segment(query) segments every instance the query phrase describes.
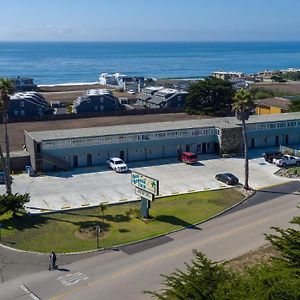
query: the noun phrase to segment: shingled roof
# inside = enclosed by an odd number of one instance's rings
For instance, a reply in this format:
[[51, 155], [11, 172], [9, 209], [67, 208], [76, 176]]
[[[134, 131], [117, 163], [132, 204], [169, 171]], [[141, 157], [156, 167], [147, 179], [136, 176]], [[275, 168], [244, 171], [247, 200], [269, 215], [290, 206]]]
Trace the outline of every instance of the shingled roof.
[[255, 102], [257, 106], [271, 106], [278, 107], [284, 110], [287, 110], [291, 102], [290, 100], [283, 98], [278, 97], [274, 97], [272, 98], [267, 98], [256, 100]]

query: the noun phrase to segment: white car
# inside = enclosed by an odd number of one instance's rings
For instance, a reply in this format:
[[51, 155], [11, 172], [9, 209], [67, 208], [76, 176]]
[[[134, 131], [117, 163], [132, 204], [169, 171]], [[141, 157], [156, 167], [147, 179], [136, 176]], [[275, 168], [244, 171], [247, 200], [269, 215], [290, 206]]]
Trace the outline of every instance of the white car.
[[115, 158], [108, 158], [107, 163], [108, 167], [109, 167], [115, 171], [119, 173], [123, 172], [127, 172], [128, 170], [128, 168], [126, 164], [122, 159], [114, 157]]
[[273, 158], [273, 163], [280, 167], [284, 167], [292, 165], [300, 165], [300, 158], [290, 155], [283, 155], [282, 158], [278, 159]]

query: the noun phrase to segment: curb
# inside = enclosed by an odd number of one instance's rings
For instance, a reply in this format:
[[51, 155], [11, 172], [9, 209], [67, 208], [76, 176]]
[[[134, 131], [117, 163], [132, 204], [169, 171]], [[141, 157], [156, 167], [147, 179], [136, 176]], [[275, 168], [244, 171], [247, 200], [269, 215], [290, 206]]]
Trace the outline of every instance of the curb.
[[[170, 235], [175, 233], [186, 229], [195, 227], [206, 222], [216, 218], [229, 211], [233, 209], [249, 199], [255, 195], [256, 191], [257, 190], [252, 190], [253, 193], [251, 195], [245, 196], [245, 198], [240, 201], [232, 206], [206, 219], [194, 224], [188, 226], [183, 228], [176, 229], [172, 231], [165, 233], [160, 234], [154, 237], [147, 238], [136, 241], [130, 242], [123, 244], [112, 246], [113, 247], [95, 249], [84, 251], [78, 252], [58, 253], [58, 255], [63, 255], [67, 256], [72, 255], [86, 254], [98, 252], [103, 252], [109, 250], [114, 250], [123, 247], [141, 243], [144, 242], [156, 239], [167, 235]], [[37, 252], [31, 251], [22, 250], [14, 248], [4, 245], [0, 242], [0, 247], [10, 250], [22, 253], [32, 254], [43, 255], [48, 255], [48, 253]]]

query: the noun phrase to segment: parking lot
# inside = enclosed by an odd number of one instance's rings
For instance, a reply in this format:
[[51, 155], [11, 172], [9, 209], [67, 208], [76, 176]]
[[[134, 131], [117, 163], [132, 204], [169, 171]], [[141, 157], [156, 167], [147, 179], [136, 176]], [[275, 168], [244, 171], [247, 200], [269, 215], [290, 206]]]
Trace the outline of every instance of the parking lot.
[[[96, 167], [75, 169], [68, 172], [50, 172], [42, 176], [36, 177], [30, 177], [26, 174], [14, 175], [13, 193], [30, 193], [31, 200], [26, 209], [31, 213], [38, 213], [56, 210], [60, 210], [95, 206], [102, 202], [115, 203], [130, 201], [138, 199], [130, 182], [131, 176], [130, 172], [123, 174], [118, 174], [104, 166], [98, 166]], [[195, 165], [187, 165], [175, 159], [171, 159], [147, 161], [138, 162], [129, 164], [129, 169], [134, 170], [157, 179], [160, 181], [160, 195], [163, 196], [198, 191], [211, 190], [228, 187], [226, 185], [214, 179], [216, 173], [223, 172], [230, 172], [237, 176], [242, 184], [244, 180], [244, 161], [243, 157], [233, 158], [220, 158], [215, 155], [201, 155], [199, 162]], [[279, 177], [273, 174], [278, 168], [274, 165], [265, 162], [261, 155], [263, 150], [250, 151], [250, 186], [256, 189], [260, 189], [267, 186], [286, 182], [288, 179]], [[1, 185], [0, 192], [5, 194], [5, 186]]]

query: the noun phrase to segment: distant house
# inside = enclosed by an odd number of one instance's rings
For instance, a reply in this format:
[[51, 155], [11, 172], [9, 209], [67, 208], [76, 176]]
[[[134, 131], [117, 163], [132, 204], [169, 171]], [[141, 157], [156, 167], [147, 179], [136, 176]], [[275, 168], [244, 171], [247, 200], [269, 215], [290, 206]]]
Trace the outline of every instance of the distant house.
[[41, 95], [36, 92], [20, 92], [22, 93], [17, 93], [10, 97], [10, 102], [8, 112], [8, 116], [11, 117], [35, 116], [40, 116], [48, 114], [53, 114], [53, 109], [48, 106], [48, 102], [44, 99], [42, 95]]
[[290, 68], [281, 70], [279, 70], [283, 73], [281, 74], [285, 74], [293, 72], [300, 72], [300, 69], [294, 68]]
[[264, 80], [262, 81], [272, 81], [271, 77], [272, 78], [274, 76], [281, 76], [282, 74], [282, 72], [278, 70], [266, 70], [259, 72], [258, 75], [259, 76]]
[[178, 107], [183, 107], [188, 92], [182, 91], [183, 90], [172, 89], [161, 87], [146, 87], [137, 97], [137, 104], [149, 108], [155, 108]]
[[260, 99], [255, 101], [256, 107], [255, 111], [257, 115], [262, 115], [277, 114], [284, 113], [288, 111], [288, 108], [291, 102], [291, 100], [283, 98], [275, 97], [274, 98], [270, 98]]
[[244, 76], [245, 76], [245, 74], [241, 72], [236, 72], [232, 71], [228, 72], [224, 71], [217, 71], [212, 73], [212, 76], [219, 79], [228, 80], [233, 79], [240, 78]]
[[232, 83], [232, 87], [237, 90], [240, 89], [245, 89], [249, 87], [249, 83], [243, 78], [236, 78], [228, 80]]
[[24, 78], [18, 77], [16, 78], [10, 78], [10, 79], [12, 82], [14, 87], [14, 91], [17, 92], [34, 91], [36, 91], [37, 87], [37, 85], [33, 83], [33, 79], [31, 78]]
[[243, 80], [244, 78], [248, 84], [254, 84], [252, 83], [262, 82], [263, 80], [263, 78], [259, 76], [253, 75], [247, 75], [243, 76]]
[[129, 91], [130, 90], [134, 92], [140, 92], [140, 91], [144, 86], [145, 82], [145, 78], [141, 76], [128, 76], [124, 74], [118, 73], [108, 74], [110, 73], [101, 73], [99, 78], [100, 84], [114, 86], [116, 86], [124, 90], [124, 91], [128, 90]]
[[74, 101], [73, 105], [73, 109], [74, 113], [84, 113], [95, 112], [110, 111], [119, 110], [121, 106], [117, 97], [113, 96], [112, 92], [108, 90], [104, 89], [90, 89], [92, 90], [88, 90], [85, 96], [79, 97]]

